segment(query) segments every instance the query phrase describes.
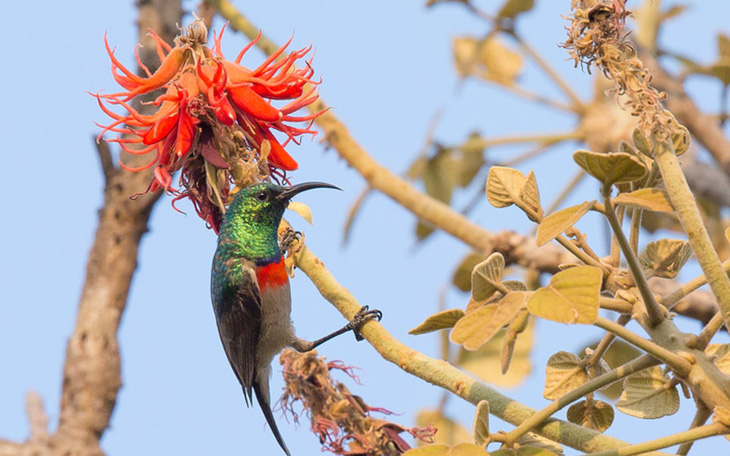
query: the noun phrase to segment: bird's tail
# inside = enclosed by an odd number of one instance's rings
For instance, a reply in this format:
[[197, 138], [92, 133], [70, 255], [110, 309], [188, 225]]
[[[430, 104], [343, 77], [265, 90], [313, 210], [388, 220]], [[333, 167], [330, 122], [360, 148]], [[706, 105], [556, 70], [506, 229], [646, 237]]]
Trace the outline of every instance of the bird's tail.
[[257, 379], [254, 382], [253, 389], [260, 407], [278, 443], [287, 456], [292, 456], [286, 445], [282, 437], [278, 428], [270, 406], [269, 389], [268, 382], [262, 382]]

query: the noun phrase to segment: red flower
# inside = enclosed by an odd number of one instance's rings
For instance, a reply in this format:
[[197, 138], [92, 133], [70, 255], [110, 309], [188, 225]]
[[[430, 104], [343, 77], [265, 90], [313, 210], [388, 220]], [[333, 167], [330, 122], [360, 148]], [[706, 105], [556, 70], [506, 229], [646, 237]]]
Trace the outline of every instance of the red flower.
[[[232, 62], [225, 59], [221, 50], [222, 31], [215, 39], [213, 49], [206, 47], [207, 30], [201, 21], [195, 21], [182, 36], [177, 37], [173, 49], [151, 30], [150, 35], [155, 41], [161, 65], [152, 75], [137, 57], [137, 61], [148, 77], [139, 77], [120, 63], [105, 39], [106, 49], [111, 59], [113, 77], [126, 91], [116, 93], [95, 95], [102, 110], [114, 120], [105, 126], [100, 136], [109, 131], [119, 133], [119, 137], [108, 141], [119, 143], [123, 150], [132, 154], [154, 154], [153, 160], [140, 168], [124, 168], [135, 172], [155, 165], [154, 178], [147, 191], [165, 190], [178, 195], [173, 202], [186, 197], [191, 199], [199, 215], [217, 230], [229, 196], [230, 182], [242, 187], [269, 177], [286, 179], [285, 172], [297, 169], [297, 162], [283, 149], [290, 140], [298, 143], [302, 134], [317, 134], [310, 126], [319, 114], [295, 116], [296, 111], [314, 102], [318, 97], [310, 59], [302, 69], [295, 68], [295, 62], [309, 53], [311, 46], [282, 57], [289, 42], [252, 70], [241, 65], [242, 58], [260, 37], [248, 44]], [[165, 90], [151, 104], [159, 108], [153, 115], [142, 115], [128, 103], [136, 97], [159, 89]], [[180, 169], [181, 191], [172, 187], [172, 175]], [[282, 145], [271, 130], [282, 132], [287, 137]], [[289, 100], [283, 107], [273, 106], [271, 100]], [[112, 105], [126, 109], [126, 114], [114, 113]], [[291, 124], [304, 123], [304, 127], [296, 127]]]

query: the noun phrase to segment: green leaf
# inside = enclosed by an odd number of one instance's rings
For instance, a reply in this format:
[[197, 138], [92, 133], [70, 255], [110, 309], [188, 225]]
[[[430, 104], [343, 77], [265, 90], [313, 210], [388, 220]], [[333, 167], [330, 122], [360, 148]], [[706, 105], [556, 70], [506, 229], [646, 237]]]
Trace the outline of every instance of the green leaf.
[[670, 213], [675, 211], [669, 200], [668, 195], [665, 190], [656, 188], [644, 188], [628, 193], [622, 193], [613, 198], [613, 203], [617, 205], [624, 205], [630, 207], [636, 207], [657, 212], [661, 212]]
[[638, 155], [639, 153], [637, 149], [634, 146], [623, 140], [622, 139], [619, 143], [619, 152], [631, 154], [629, 155]]
[[632, 182], [640, 179], [645, 176], [647, 170], [643, 164], [638, 159], [627, 153], [617, 152], [605, 154], [582, 150], [578, 150], [573, 155], [574, 161], [589, 174], [604, 184], [609, 185]]
[[671, 279], [676, 277], [681, 269], [691, 256], [692, 252], [691, 247], [687, 241], [675, 239], [661, 239], [649, 243], [644, 251], [639, 257], [641, 265], [647, 275]]
[[584, 400], [574, 404], [567, 410], [567, 419], [571, 422], [587, 428], [603, 432], [611, 425], [614, 419], [614, 411], [612, 406], [605, 402], [598, 400]]
[[622, 412], [631, 416], [647, 419], [659, 418], [676, 413], [679, 407], [679, 396], [676, 386], [670, 387], [671, 381], [664, 373], [659, 365], [630, 375], [624, 382], [624, 390], [619, 400], [616, 404], [616, 408]]
[[506, 18], [513, 19], [517, 17], [518, 15], [531, 10], [534, 6], [534, 0], [507, 0], [503, 5], [498, 14], [498, 19]]
[[474, 179], [484, 164], [484, 150], [483, 141], [478, 132], [472, 132], [465, 142], [456, 150], [452, 151], [452, 154], [457, 154], [454, 158], [458, 169], [458, 174], [456, 178], [456, 184], [462, 187], [467, 187]]
[[448, 309], [450, 310], [445, 310], [432, 315], [426, 318], [426, 320], [416, 327], [410, 330], [408, 334], [415, 335], [424, 334], [443, 329], [451, 328], [465, 315], [463, 310], [459, 309]]
[[468, 350], [476, 350], [486, 343], [514, 318], [525, 303], [527, 294], [523, 292], [511, 292], [495, 303], [486, 305], [466, 315], [455, 324], [450, 336], [452, 342], [463, 345]]
[[555, 400], [567, 393], [577, 388], [587, 382], [587, 375], [585, 367], [581, 359], [574, 354], [562, 351], [551, 356], [546, 366], [546, 370], [545, 387], [543, 393], [544, 398], [550, 400]]
[[[682, 125], [676, 124], [671, 136], [675, 153], [678, 156], [682, 155], [688, 150], [690, 143], [690, 134], [687, 128]], [[728, 77], [730, 77], [730, 68], [728, 68]]]
[[653, 157], [652, 148], [651, 144], [638, 128], [633, 130], [632, 139], [635, 147], [641, 152], [647, 156]]
[[497, 291], [497, 287], [501, 282], [501, 278], [504, 270], [505, 264], [504, 258], [501, 253], [495, 252], [485, 260], [474, 267], [471, 277], [471, 286], [473, 298], [477, 301], [483, 301], [490, 297], [493, 293]]
[[558, 455], [563, 455], [564, 450], [562, 446], [556, 442], [555, 442], [532, 432], [528, 432], [517, 439], [516, 443], [517, 443], [522, 447], [529, 447], [549, 450]]
[[575, 323], [592, 324], [598, 316], [599, 302], [599, 297], [602, 281], [602, 271], [594, 266], [577, 266], [562, 271], [553, 276], [549, 284], [539, 289], [529, 298], [527, 307], [532, 314], [549, 320], [571, 324]]
[[511, 291], [528, 291], [526, 284], [520, 281], [516, 280], [506, 280], [501, 283], [505, 286], [505, 287]]
[[423, 178], [425, 187], [427, 194], [447, 204], [450, 202], [454, 185], [454, 164], [448, 149], [439, 146], [437, 153], [427, 161]]
[[486, 186], [487, 199], [494, 207], [501, 208], [510, 206], [520, 199], [521, 193], [527, 182], [527, 177], [520, 171], [512, 168], [496, 166], [490, 168]]
[[662, 367], [655, 366], [628, 376], [624, 382], [624, 391], [616, 404], [616, 408], [628, 415], [648, 419], [659, 418], [676, 413], [679, 408], [679, 393], [676, 386], [670, 386], [671, 380], [662, 371]]
[[594, 207], [596, 200], [582, 203], [582, 204], [563, 209], [553, 213], [543, 219], [538, 226], [537, 233], [537, 245], [541, 246], [560, 235], [566, 230], [572, 226], [590, 210]]
[[459, 264], [454, 272], [452, 279], [452, 284], [454, 285], [462, 291], [466, 292], [471, 290], [471, 274], [477, 264], [478, 264], [485, 259], [482, 255], [474, 253], [469, 253]]
[[[621, 340], [615, 340], [602, 357], [602, 361], [606, 361], [610, 368], [613, 369], [633, 360], [642, 354], [641, 352], [633, 346]], [[615, 382], [600, 390], [599, 393], [608, 398], [614, 400], [619, 398], [623, 390], [623, 382]], [[591, 345], [594, 347], [598, 345], [598, 341]]]
[[481, 400], [477, 405], [473, 425], [473, 431], [474, 443], [483, 448], [489, 443], [489, 403], [487, 400]]

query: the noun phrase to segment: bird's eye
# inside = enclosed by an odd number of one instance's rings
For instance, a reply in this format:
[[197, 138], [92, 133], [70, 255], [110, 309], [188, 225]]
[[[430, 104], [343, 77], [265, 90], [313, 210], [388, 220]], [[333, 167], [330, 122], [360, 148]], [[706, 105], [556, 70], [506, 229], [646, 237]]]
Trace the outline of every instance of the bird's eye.
[[267, 201], [268, 199], [268, 193], [264, 192], [261, 192], [257, 194], [256, 197], [259, 201]]

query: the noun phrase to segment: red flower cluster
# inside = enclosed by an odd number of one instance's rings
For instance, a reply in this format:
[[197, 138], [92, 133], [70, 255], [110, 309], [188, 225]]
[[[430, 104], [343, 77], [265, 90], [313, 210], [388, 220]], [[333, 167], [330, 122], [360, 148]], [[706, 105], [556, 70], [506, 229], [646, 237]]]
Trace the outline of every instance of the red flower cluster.
[[[127, 91], [110, 94], [96, 94], [101, 109], [115, 121], [105, 127], [100, 136], [109, 131], [121, 134], [110, 141], [119, 143], [124, 151], [137, 155], [155, 153], [149, 164], [136, 168], [124, 167], [132, 172], [155, 166], [154, 177], [147, 191], [164, 190], [179, 195], [174, 199], [190, 198], [200, 216], [217, 231], [229, 194], [230, 182], [243, 187], [262, 178], [254, 170], [260, 170], [285, 179], [285, 172], [295, 170], [298, 163], [283, 149], [290, 140], [298, 143], [299, 135], [316, 133], [310, 126], [319, 113], [305, 116], [293, 116], [296, 111], [314, 102], [318, 97], [310, 59], [302, 69], [297, 69], [294, 64], [309, 52], [312, 46], [283, 56], [288, 43], [278, 50], [252, 71], [241, 64], [242, 57], [260, 37], [248, 44], [233, 61], [226, 60], [221, 50], [222, 31], [215, 39], [213, 49], [207, 47], [207, 30], [201, 21], [196, 21], [176, 41], [173, 49], [151, 30], [161, 64], [153, 75], [137, 57], [138, 63], [148, 77], [140, 77], [120, 63], [105, 40], [106, 48], [111, 60], [114, 79]], [[158, 109], [153, 115], [142, 115], [128, 103], [136, 97], [159, 89], [165, 92], [150, 103]], [[172, 187], [172, 175], [179, 170], [183, 190]], [[271, 131], [276, 130], [287, 136], [282, 145]], [[113, 112], [109, 106], [121, 106], [128, 112], [123, 115]], [[283, 107], [274, 107], [271, 100], [290, 100]], [[294, 127], [292, 123], [305, 123], [304, 128]]]

